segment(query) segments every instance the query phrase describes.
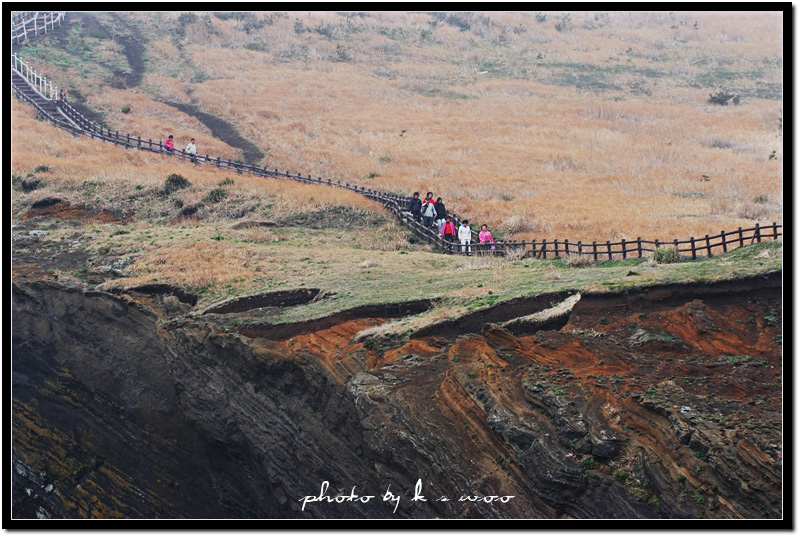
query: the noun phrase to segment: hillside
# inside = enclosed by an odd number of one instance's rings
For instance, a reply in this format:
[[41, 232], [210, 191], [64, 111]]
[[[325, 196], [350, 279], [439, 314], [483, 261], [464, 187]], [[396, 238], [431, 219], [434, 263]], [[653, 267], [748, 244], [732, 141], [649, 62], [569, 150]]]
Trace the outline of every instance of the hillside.
[[[779, 13], [334, 13], [200, 13], [90, 13], [71, 16], [68, 26], [19, 51], [113, 129], [163, 140], [171, 132], [181, 144], [198, 137], [200, 153], [262, 162], [266, 165], [402, 193], [432, 190], [454, 210], [516, 238], [556, 237], [587, 242], [638, 236], [671, 240], [782, 219], [782, 36]], [[724, 106], [708, 102], [719, 93], [737, 97]]]

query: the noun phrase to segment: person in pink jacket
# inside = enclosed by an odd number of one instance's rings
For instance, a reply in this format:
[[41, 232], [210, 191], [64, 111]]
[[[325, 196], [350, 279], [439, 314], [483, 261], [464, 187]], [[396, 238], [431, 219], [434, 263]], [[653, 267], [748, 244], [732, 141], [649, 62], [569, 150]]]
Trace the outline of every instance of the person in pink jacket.
[[481, 230], [479, 234], [479, 240], [481, 244], [488, 243], [494, 243], [494, 241], [490, 231], [488, 231], [488, 227], [485, 223], [481, 226]]
[[480, 244], [492, 243], [491, 249], [494, 250], [495, 248], [493, 244], [494, 240], [486, 224], [483, 224], [480, 231], [478, 236]]

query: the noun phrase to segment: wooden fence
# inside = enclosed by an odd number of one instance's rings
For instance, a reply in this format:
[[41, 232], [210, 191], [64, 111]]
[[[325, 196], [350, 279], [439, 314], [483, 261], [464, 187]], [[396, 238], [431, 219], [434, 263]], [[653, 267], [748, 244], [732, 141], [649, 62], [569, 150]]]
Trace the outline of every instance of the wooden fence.
[[12, 43], [19, 43], [23, 40], [38, 36], [41, 33], [46, 33], [53, 30], [56, 26], [60, 26], [66, 15], [66, 12], [23, 12], [12, 16], [11, 24], [11, 31]]
[[675, 248], [683, 257], [694, 259], [701, 257], [710, 257], [724, 253], [731, 249], [749, 244], [759, 243], [765, 240], [775, 240], [782, 236], [782, 225], [774, 222], [770, 225], [762, 226], [757, 222], [754, 227], [744, 229], [740, 227], [734, 231], [722, 231], [716, 235], [698, 238], [692, 237], [688, 240], [678, 241], [643, 240], [640, 236], [634, 240], [623, 239], [617, 242], [589, 242], [563, 240], [543, 241], [499, 242], [492, 244], [472, 244], [472, 251], [481, 254], [515, 255], [540, 259], [564, 256], [587, 256], [595, 261], [618, 259], [650, 257], [655, 249]]
[[[12, 69], [26, 81], [24, 85], [12, 76], [12, 85], [16, 95], [33, 106], [40, 117], [46, 118], [55, 126], [69, 131], [74, 135], [83, 135], [129, 149], [162, 153], [171, 157], [233, 170], [238, 174], [246, 173], [262, 177], [282, 177], [310, 184], [316, 184], [347, 189], [379, 202], [397, 217], [398, 221], [418, 237], [437, 247], [444, 253], [453, 254], [463, 252], [460, 243], [444, 241], [436, 229], [427, 227], [415, 219], [407, 209], [411, 198], [369, 189], [345, 182], [278, 170], [207, 155], [191, 155], [178, 148], [168, 152], [162, 140], [144, 139], [139, 136], [107, 129], [86, 117], [70, 104], [65, 93], [51, 90], [55, 87], [12, 53]], [[472, 254], [526, 257], [543, 259], [575, 255], [590, 256], [594, 261], [650, 256], [655, 249], [673, 247], [681, 254], [694, 259], [726, 252], [731, 248], [768, 240], [775, 240], [782, 235], [782, 226], [774, 222], [764, 228], [757, 223], [755, 227], [728, 232], [722, 231], [717, 235], [680, 241], [674, 238], [673, 242], [643, 239], [584, 243], [565, 240], [500, 241], [493, 244], [478, 244], [478, 231], [472, 230], [472, 243], [469, 248]], [[12, 29], [27, 26], [21, 13], [12, 20]], [[52, 113], [52, 106], [42, 106], [42, 96], [57, 104], [58, 115]], [[449, 213], [457, 228], [462, 221], [455, 213]], [[49, 18], [51, 29], [55, 19], [60, 24], [64, 12], [57, 18]]]

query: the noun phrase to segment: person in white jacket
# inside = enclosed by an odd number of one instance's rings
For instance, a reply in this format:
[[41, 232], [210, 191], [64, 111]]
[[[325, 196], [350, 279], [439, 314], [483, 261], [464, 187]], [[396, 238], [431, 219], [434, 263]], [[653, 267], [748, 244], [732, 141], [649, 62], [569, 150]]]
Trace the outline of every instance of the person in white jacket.
[[433, 200], [429, 197], [423, 204], [422, 208], [423, 222], [425, 226], [429, 228], [433, 227], [434, 219], [436, 215], [436, 212]]
[[462, 255], [471, 255], [471, 249], [469, 245], [471, 241], [471, 229], [468, 224], [468, 220], [463, 220], [460, 225], [458, 231], [458, 237], [460, 241], [461, 245], [461, 251]]
[[190, 155], [190, 158], [191, 162], [196, 163], [196, 154], [197, 152], [194, 138], [193, 137], [187, 146], [185, 152]]

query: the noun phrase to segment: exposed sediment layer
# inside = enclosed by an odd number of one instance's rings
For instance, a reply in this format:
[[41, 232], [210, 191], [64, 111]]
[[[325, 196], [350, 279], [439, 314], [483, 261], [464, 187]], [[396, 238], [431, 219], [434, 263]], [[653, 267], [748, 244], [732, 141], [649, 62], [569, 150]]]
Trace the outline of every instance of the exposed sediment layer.
[[[57, 283], [19, 280], [12, 286], [13, 517], [407, 518], [541, 518], [780, 518], [782, 514], [782, 423], [781, 273], [763, 277], [727, 282], [649, 287], [626, 293], [584, 293], [562, 328], [520, 337], [494, 323], [484, 323], [470, 334], [449, 330], [412, 338], [393, 348], [369, 348], [351, 341], [355, 333], [394, 314], [408, 313], [426, 304], [365, 307], [309, 324], [226, 333], [211, 317], [168, 319], [162, 303], [145, 295], [83, 292]], [[331, 494], [375, 495], [371, 501], [301, 502], [300, 497], [318, 494], [325, 480]], [[459, 501], [462, 496], [514, 496], [507, 501]], [[429, 502], [412, 501], [418, 479]], [[398, 498], [398, 506], [381, 500], [388, 487]]]

